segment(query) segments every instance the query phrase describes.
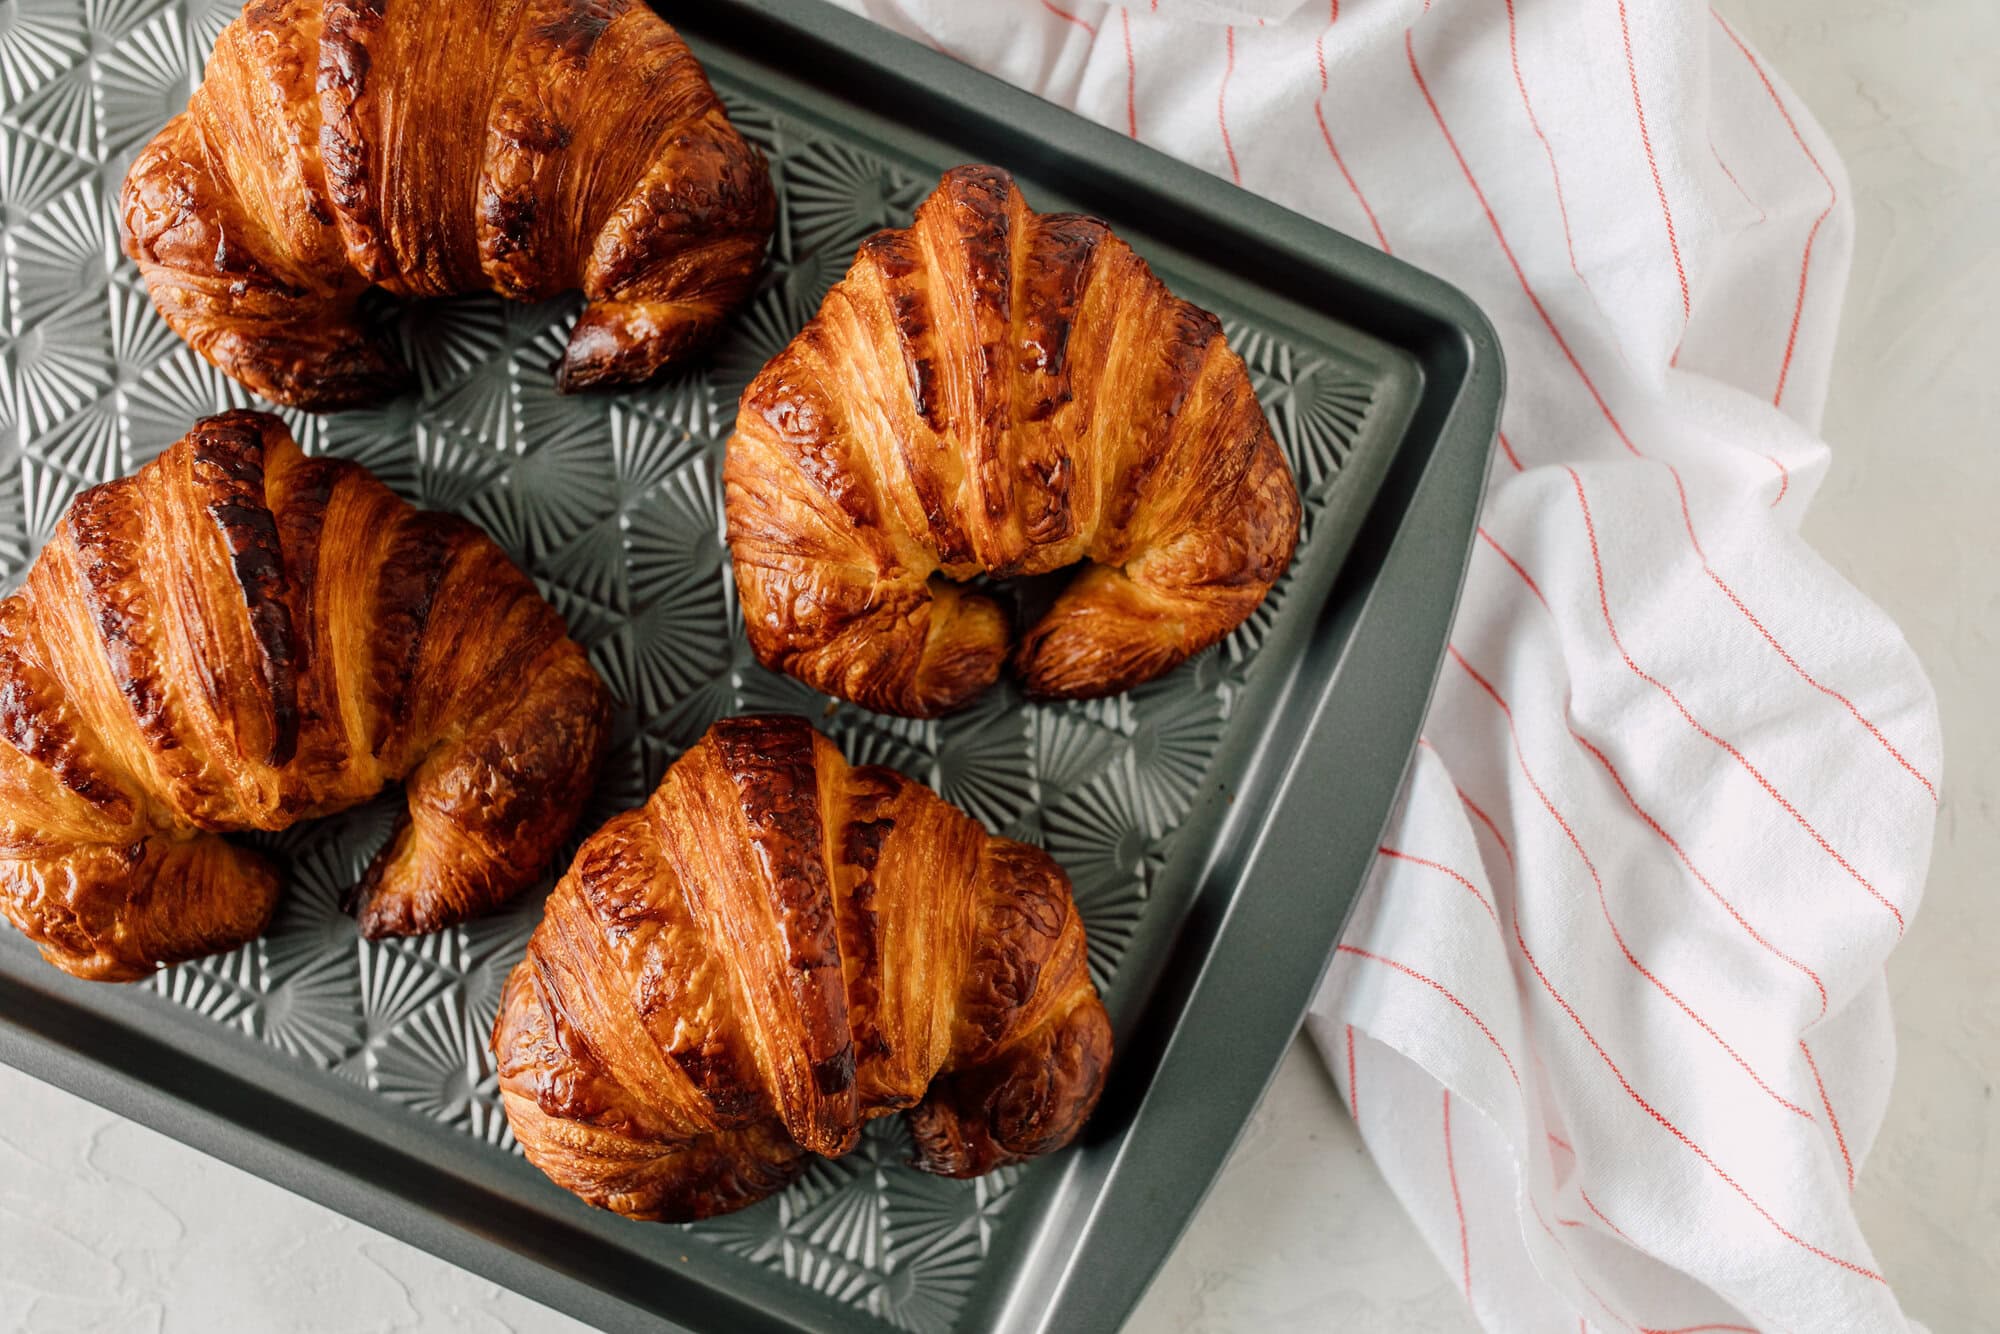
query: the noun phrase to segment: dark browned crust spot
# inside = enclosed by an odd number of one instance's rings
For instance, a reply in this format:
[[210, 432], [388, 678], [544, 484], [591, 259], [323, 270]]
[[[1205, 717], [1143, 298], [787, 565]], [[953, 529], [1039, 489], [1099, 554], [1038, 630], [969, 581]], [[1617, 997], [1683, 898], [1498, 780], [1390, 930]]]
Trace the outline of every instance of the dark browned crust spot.
[[[814, 730], [800, 718], [785, 716], [757, 716], [720, 721], [705, 738], [734, 786], [751, 848], [769, 894], [785, 952], [789, 989], [797, 1008], [802, 1044], [817, 1092], [824, 1098], [838, 1099], [854, 1091], [855, 1067], [832, 886], [821, 850], [821, 809], [817, 785]], [[806, 1126], [787, 1118], [788, 1130], [808, 1144], [816, 1142]], [[837, 1139], [842, 1131], [837, 1125], [813, 1128]]]
[[1029, 296], [1015, 304], [1021, 318], [1017, 338], [1019, 374], [1035, 396], [1017, 408], [1021, 421], [1044, 421], [1073, 399], [1068, 353], [1073, 324], [1095, 270], [1096, 256], [1111, 232], [1102, 220], [1082, 214], [1045, 214], [1035, 220], [1031, 242], [1024, 246], [1018, 280]]
[[[494, 267], [501, 267], [508, 261], [530, 254], [541, 210], [539, 196], [527, 187], [508, 190], [483, 191], [479, 205], [481, 221], [485, 226], [483, 256]], [[495, 130], [508, 136], [517, 148], [534, 151], [551, 151], [562, 146], [566, 139], [545, 123], [517, 130]], [[521, 283], [512, 290], [523, 294], [534, 290], [533, 284]]]
[[[570, 0], [560, 13], [528, 27], [520, 40], [527, 47], [509, 56], [517, 64], [535, 68], [538, 76], [529, 88], [503, 88], [488, 112], [488, 163], [482, 176], [478, 203], [481, 268], [504, 294], [526, 300], [552, 286], [554, 256], [542, 253], [541, 232], [545, 219], [546, 160], [568, 148], [575, 138], [574, 128], [560, 119], [566, 108], [551, 106], [552, 92], [565, 77], [580, 78], [601, 38], [626, 5], [616, 0]], [[505, 180], [496, 180], [492, 172], [501, 168]]]
[[735, 784], [750, 840], [770, 888], [791, 969], [803, 971], [840, 967], [833, 905], [825, 867], [818, 853], [820, 814], [815, 775], [813, 730], [797, 717], [769, 715], [722, 720], [709, 733], [722, 765]]
[[998, 167], [974, 165], [956, 168], [946, 173], [934, 198], [951, 211], [967, 263], [970, 288], [976, 301], [991, 303], [1002, 328], [1011, 325], [1013, 231], [1009, 202], [1016, 189], [1010, 175]]
[[[850, 864], [865, 872], [872, 872], [878, 863], [883, 843], [896, 826], [895, 818], [885, 815], [878, 818], [855, 818], [850, 820], [843, 831], [842, 856]], [[892, 797], [899, 788], [892, 788], [888, 794]]]
[[477, 530], [460, 518], [439, 512], [411, 510], [402, 514], [378, 576], [374, 623], [377, 628], [369, 689], [375, 717], [368, 744], [377, 757], [408, 725], [416, 694], [410, 687], [416, 677], [437, 591], [458, 551], [477, 537]]
[[811, 1067], [816, 1089], [823, 1095], [834, 1097], [850, 1092], [854, 1088], [856, 1073], [856, 1058], [851, 1040], [831, 1056], [813, 1061]]
[[857, 253], [857, 263], [873, 264], [880, 273], [903, 360], [914, 409], [933, 431], [945, 430], [942, 396], [939, 391], [938, 354], [935, 335], [928, 316], [929, 304], [925, 293], [913, 289], [913, 280], [923, 269], [923, 260], [914, 236], [906, 230], [883, 230], [862, 241]]
[[321, 100], [322, 126], [320, 144], [323, 169], [331, 201], [356, 233], [349, 238], [364, 244], [362, 273], [372, 283], [387, 278], [387, 258], [379, 244], [380, 218], [367, 157], [367, 136], [360, 122], [360, 103], [367, 94], [372, 62], [369, 46], [379, 35], [383, 22], [385, 0], [327, 0], [323, 12], [316, 90]]
[[242, 597], [258, 652], [258, 668], [270, 705], [272, 730], [266, 763], [283, 767], [296, 752], [299, 724], [297, 669], [300, 655], [291, 612], [284, 556], [275, 520], [265, 500], [263, 432], [271, 419], [264, 414], [240, 411], [202, 419], [188, 435], [192, 476], [216, 496], [205, 506], [230, 557], [230, 568]]
[[892, 1056], [894, 1048], [880, 1027], [881, 964], [880, 917], [873, 904], [877, 889], [874, 876], [885, 842], [898, 823], [891, 813], [906, 781], [892, 770], [877, 766], [853, 768], [847, 774], [848, 808], [837, 850], [841, 862], [855, 872], [839, 921], [842, 956], [849, 967], [849, 1020], [858, 1061], [864, 1063]]
[[[1070, 337], [1110, 229], [1102, 220], [1081, 214], [1045, 214], [1034, 220], [1034, 238], [1023, 248], [1019, 279], [1028, 294], [1013, 307], [1020, 312], [1020, 331], [1016, 337], [1016, 377], [1027, 398], [1013, 409], [1021, 422], [1045, 422], [1075, 397], [1070, 359]], [[1016, 479], [1016, 501], [1029, 549], [1067, 541], [1076, 531], [1076, 516], [1070, 507], [1070, 492], [1076, 483], [1076, 469], [1064, 451], [1051, 458], [1022, 458]], [[1003, 579], [1011, 570], [995, 570]]]
[[761, 1085], [752, 1084], [740, 1069], [734, 1052], [712, 1039], [701, 1047], [674, 1050], [670, 1056], [705, 1098], [717, 1123], [726, 1127], [740, 1127], [768, 1117], [770, 1107]]
[[[526, 968], [541, 1020], [547, 1025], [543, 1042], [568, 1062], [605, 1065], [605, 1056], [590, 1043], [585, 1028], [570, 1010], [567, 992], [553, 962], [538, 947], [533, 937], [523, 962], [510, 977], [510, 983]], [[551, 1114], [589, 1121], [598, 1120], [604, 1109], [602, 1101], [594, 1103], [578, 1097], [580, 1081], [545, 1081], [542, 1091], [543, 1108]]]
[[[367, 152], [368, 133], [361, 123], [363, 98], [367, 96], [372, 63], [370, 44], [381, 32], [386, 0], [327, 0], [323, 13], [316, 89], [321, 101], [321, 156], [329, 197], [349, 229], [350, 259], [358, 259], [360, 271], [371, 284], [389, 278], [389, 259], [380, 241], [381, 219]], [[352, 252], [356, 244], [362, 248], [358, 256]]]
[[153, 620], [153, 608], [142, 577], [145, 523], [135, 488], [128, 480], [122, 479], [94, 486], [76, 496], [65, 518], [82, 582], [79, 588], [103, 646], [112, 680], [116, 681], [142, 735], [155, 749], [175, 750], [180, 747], [167, 712], [163, 673], [148, 632]]

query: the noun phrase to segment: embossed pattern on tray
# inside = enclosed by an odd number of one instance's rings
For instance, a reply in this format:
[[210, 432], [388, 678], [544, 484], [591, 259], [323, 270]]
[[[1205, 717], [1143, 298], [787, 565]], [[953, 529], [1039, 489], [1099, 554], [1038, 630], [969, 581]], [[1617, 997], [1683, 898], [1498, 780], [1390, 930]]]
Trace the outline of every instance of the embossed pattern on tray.
[[[741, 387], [805, 320], [870, 230], [903, 223], [934, 179], [771, 111], [719, 79], [737, 123], [769, 152], [782, 199], [770, 273], [706, 365], [633, 393], [564, 398], [550, 374], [580, 303], [513, 306], [487, 296], [379, 309], [419, 374], [420, 393], [375, 409], [325, 417], [284, 413], [305, 449], [359, 459], [410, 500], [473, 517], [536, 576], [621, 702], [615, 750], [583, 831], [644, 798], [668, 763], [716, 718], [748, 710], [794, 710], [818, 721], [855, 761], [885, 762], [929, 783], [995, 829], [1045, 844], [1071, 872], [1090, 934], [1093, 975], [1108, 992], [1217, 750], [1267, 631], [1284, 610], [1291, 575], [1226, 643], [1164, 679], [1111, 701], [1031, 707], [1005, 682], [964, 713], [931, 723], [887, 718], [833, 702], [756, 665], [741, 634], [722, 537], [720, 458]], [[168, 0], [0, 3], [0, 592], [14, 587], [78, 490], [141, 466], [201, 415], [253, 400], [172, 336], [119, 251], [113, 209], [126, 162], [185, 100], [235, 3]], [[540, 915], [539, 893], [495, 916], [418, 940], [363, 943], [337, 902], [388, 831], [395, 794], [345, 815], [258, 840], [289, 862], [291, 881], [267, 936], [236, 952], [164, 971], [149, 984], [161, 1000], [513, 1153], [486, 1045], [502, 981]], [[905, 1169], [900, 1118], [876, 1120], [855, 1155], [815, 1165], [781, 1198], [685, 1232], [909, 1331], [954, 1329], [1019, 1172], [954, 1183]], [[1297, 570], [1307, 558], [1315, 520], [1371, 409], [1368, 370], [1287, 345], [1244, 312], [1223, 310], [1307, 500]], [[26, 950], [20, 936], [0, 928], [0, 949]]]

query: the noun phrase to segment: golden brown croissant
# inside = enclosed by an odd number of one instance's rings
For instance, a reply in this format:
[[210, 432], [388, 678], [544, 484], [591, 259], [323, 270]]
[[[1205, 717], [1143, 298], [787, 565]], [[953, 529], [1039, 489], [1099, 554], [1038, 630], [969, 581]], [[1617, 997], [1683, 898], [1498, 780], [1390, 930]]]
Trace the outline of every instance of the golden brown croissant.
[[672, 766], [645, 807], [617, 816], [584, 844], [506, 985], [494, 1037], [506, 1114], [532, 1162], [587, 1201], [635, 1218], [684, 1221], [738, 1209], [785, 1186], [813, 1153], [835, 1156], [854, 1148], [862, 1120], [903, 1110], [917, 1146], [916, 1167], [947, 1176], [972, 1176], [1058, 1148], [1072, 1139], [1098, 1099], [1111, 1049], [1110, 1023], [1087, 974], [1085, 937], [1066, 875], [1043, 851], [989, 834], [926, 787], [882, 767], [849, 767], [833, 743], [795, 716], [722, 720]]
[[204, 420], [140, 473], [80, 493], [16, 594], [0, 602], [0, 909], [55, 965], [84, 978], [130, 980], [161, 964], [234, 947], [260, 932], [272, 908], [279, 876], [261, 855], [220, 838], [222, 831], [273, 830], [357, 804], [391, 782], [405, 779], [408, 807], [359, 887], [363, 932], [371, 936], [432, 931], [517, 893], [544, 869], [576, 821], [602, 755], [609, 696], [554, 611], [492, 541], [462, 520], [408, 506], [354, 462], [304, 456], [275, 416], [234, 411]]
[[760, 659], [824, 691], [888, 712], [928, 717], [961, 704], [995, 680], [1008, 646], [1008, 620], [995, 602], [957, 587], [975, 574], [1032, 575], [1091, 561], [1022, 640], [1014, 665], [1031, 695], [1073, 697], [1114, 693], [1156, 676], [1224, 637], [1253, 611], [1288, 563], [1298, 535], [1299, 504], [1291, 472], [1265, 421], [1245, 368], [1212, 315], [1174, 296], [1099, 219], [1031, 212], [1005, 171], [961, 166], [919, 207], [913, 227], [873, 235], [812, 320], [745, 390], [727, 458], [727, 521], [747, 633]]
[[707, 335], [754, 283], [776, 213], [765, 159], [732, 127], [698, 63], [672, 29], [640, 0], [254, 0], [220, 35], [199, 90], [133, 162], [121, 198], [125, 245], [169, 325], [219, 368], [269, 400], [317, 409], [342, 407], [392, 394], [405, 377], [397, 356], [363, 329], [356, 301], [371, 284], [408, 297], [492, 290], [515, 300], [542, 299], [580, 286], [588, 299], [559, 368], [562, 388], [643, 379]]

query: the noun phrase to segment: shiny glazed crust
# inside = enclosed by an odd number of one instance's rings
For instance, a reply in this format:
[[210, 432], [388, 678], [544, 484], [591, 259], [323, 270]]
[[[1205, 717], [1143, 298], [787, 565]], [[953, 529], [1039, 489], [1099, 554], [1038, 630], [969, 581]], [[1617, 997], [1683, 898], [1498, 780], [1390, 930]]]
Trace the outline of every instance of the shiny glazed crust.
[[727, 456], [727, 522], [748, 637], [761, 660], [825, 691], [883, 711], [928, 717], [962, 704], [994, 681], [1008, 650], [1008, 620], [996, 603], [957, 586], [975, 574], [1035, 575], [1090, 561], [1019, 645], [1013, 664], [1032, 696], [1073, 697], [1112, 694], [1158, 675], [1221, 639], [1253, 612], [1292, 557], [1301, 512], [1292, 475], [1261, 411], [1246, 370], [1212, 315], [1174, 296], [1099, 219], [1031, 212], [1005, 171], [964, 166], [947, 174], [908, 227], [871, 236], [813, 319], [746, 389]]
[[814, 1153], [836, 1156], [853, 1149], [864, 1119], [904, 1111], [917, 1145], [916, 1167], [947, 1176], [973, 1176], [1056, 1149], [1072, 1139], [1098, 1100], [1111, 1050], [1110, 1023], [1088, 977], [1084, 931], [1064, 872], [1041, 850], [996, 837], [922, 785], [881, 767], [849, 767], [833, 744], [797, 717], [722, 720], [673, 765], [645, 807], [617, 816], [584, 844], [506, 985], [493, 1039], [505, 1109], [527, 1156], [558, 1183], [593, 1204], [636, 1218], [682, 1222], [739, 1209], [784, 1187]]
[[124, 244], [167, 323], [220, 369], [273, 402], [325, 410], [379, 399], [401, 389], [408, 375], [394, 352], [363, 330], [356, 302], [370, 285], [411, 297], [493, 290], [515, 300], [543, 299], [580, 286], [588, 300], [558, 370], [563, 389], [642, 380], [706, 337], [753, 285], [776, 214], [766, 161], [729, 123], [700, 66], [673, 30], [640, 0], [253, 0], [219, 37], [199, 90], [132, 163], [121, 198]]
[[543, 871], [576, 821], [605, 748], [609, 697], [555, 612], [497, 546], [465, 521], [408, 506], [354, 462], [304, 456], [275, 416], [234, 411], [207, 419], [138, 474], [88, 489], [76, 498], [17, 593], [0, 602], [0, 912], [39, 944], [49, 962], [82, 978], [128, 981], [166, 963], [235, 947], [261, 932], [279, 888], [276, 867], [222, 832], [275, 829], [352, 806], [402, 779], [408, 807], [357, 889], [362, 929], [370, 937], [433, 931], [514, 895]]

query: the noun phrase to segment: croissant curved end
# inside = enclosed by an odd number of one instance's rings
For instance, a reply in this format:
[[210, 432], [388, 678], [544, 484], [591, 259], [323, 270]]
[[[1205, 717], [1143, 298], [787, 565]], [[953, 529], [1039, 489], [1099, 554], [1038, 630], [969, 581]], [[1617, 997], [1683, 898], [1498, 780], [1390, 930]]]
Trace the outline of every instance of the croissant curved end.
[[231, 949], [263, 932], [277, 903], [281, 878], [266, 858], [210, 835], [181, 840], [152, 836], [126, 847], [80, 846], [54, 857], [0, 861], [0, 913], [37, 944], [47, 963], [89, 981], [124, 982], [141, 980], [166, 965]]
[[1102, 1093], [1112, 1045], [1111, 1027], [1102, 1005], [1080, 1003], [1029, 1041], [1015, 1046], [1002, 1061], [941, 1077], [908, 1117], [917, 1152], [912, 1164], [933, 1174], [959, 1178], [979, 1176], [1006, 1165], [1023, 1162], [1067, 1146], [1087, 1121]]
[[871, 236], [813, 319], [745, 389], [728, 450], [725, 491], [730, 543], [749, 637], [761, 661], [823, 690], [886, 712], [929, 717], [963, 705], [993, 682], [1006, 655], [1007, 621], [990, 600], [956, 591], [953, 579], [1043, 574], [1081, 563], [1080, 573], [1014, 651], [1014, 668], [1033, 697], [1084, 697], [1116, 693], [1166, 672], [1224, 638], [1255, 611], [1290, 563], [1301, 512], [1293, 475], [1261, 409], [1247, 370], [1212, 315], [1173, 295], [1099, 219], [1031, 211], [1008, 174], [993, 167], [962, 167], [947, 173], [908, 227]]

